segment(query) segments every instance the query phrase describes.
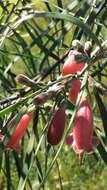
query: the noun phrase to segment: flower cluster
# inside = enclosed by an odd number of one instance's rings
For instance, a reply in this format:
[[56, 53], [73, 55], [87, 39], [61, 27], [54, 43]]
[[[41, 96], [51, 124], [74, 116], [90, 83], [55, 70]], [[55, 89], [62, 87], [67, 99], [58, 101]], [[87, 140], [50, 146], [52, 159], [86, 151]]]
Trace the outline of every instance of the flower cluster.
[[[91, 154], [94, 152], [93, 148], [97, 146], [99, 144], [99, 140], [97, 137], [93, 137], [93, 114], [90, 106], [88, 102], [88, 100], [83, 98], [80, 103], [80, 105], [76, 115], [74, 123], [73, 132], [69, 134], [66, 138], [66, 144], [69, 146], [73, 146], [73, 148], [76, 154], [79, 154], [79, 158], [81, 162], [82, 160], [82, 155], [84, 151], [89, 154]], [[79, 55], [82, 53], [75, 50], [70, 52], [68, 58], [64, 64], [62, 72], [63, 77], [64, 76], [68, 74], [74, 74], [82, 70], [86, 64], [85, 62], [78, 63], [75, 58], [75, 55]], [[70, 101], [74, 104], [76, 103], [77, 97], [81, 87], [81, 81], [76, 79], [74, 79], [71, 83], [71, 88], [69, 92], [69, 97]], [[84, 54], [88, 55], [87, 53], [87, 49], [85, 47]]]
[[[69, 146], [73, 146], [73, 148], [76, 154], [79, 154], [80, 161], [82, 161], [82, 156], [84, 151], [89, 154], [93, 154], [94, 150], [93, 148], [97, 146], [99, 144], [99, 140], [97, 137], [93, 137], [93, 114], [90, 106], [87, 99], [82, 99], [74, 121], [74, 125], [72, 133], [69, 134], [66, 138], [66, 144]], [[52, 120], [50, 121], [50, 125], [47, 132], [47, 142], [53, 146], [59, 144], [63, 136], [66, 123], [66, 112], [64, 107], [63, 106], [55, 110]], [[82, 70], [87, 63], [84, 61], [80, 61], [80, 63], [76, 57], [77, 55], [81, 56], [83, 52], [84, 55], [88, 55], [88, 51], [90, 46], [89, 42], [87, 47], [86, 45], [85, 50], [79, 51], [80, 47], [81, 49], [80, 42], [78, 46], [77, 47], [78, 41], [77, 42], [76, 40], [74, 44], [73, 42], [74, 50], [70, 51], [68, 57], [63, 66], [62, 72], [62, 76], [64, 76], [70, 74], [75, 74], [78, 72], [82, 71]], [[21, 145], [19, 144], [21, 139], [22, 139], [29, 124], [31, 118], [31, 114], [27, 113], [22, 116], [22, 117], [14, 131], [7, 144], [5, 148], [5, 150], [22, 149]], [[73, 80], [69, 83], [70, 88], [69, 93], [69, 100], [74, 104], [76, 103], [78, 94], [80, 90], [81, 86], [81, 80], [74, 77], [73, 76]], [[33, 102], [36, 106], [43, 104], [53, 96], [53, 91], [54, 91], [54, 95], [57, 89], [64, 88], [64, 85], [60, 86], [55, 86], [56, 90], [51, 89], [46, 92], [41, 93], [34, 97]], [[18, 80], [25, 84], [29, 82], [31, 84], [29, 85], [34, 84], [29, 78], [25, 77], [21, 74], [19, 78], [18, 76]], [[8, 124], [8, 128], [12, 129], [11, 128], [11, 127], [16, 117], [14, 117]], [[1, 133], [0, 136], [0, 140], [2, 141], [4, 137]]]
[[[69, 134], [66, 138], [66, 143], [69, 147], [72, 146], [76, 154], [79, 154], [79, 160], [82, 161], [82, 157], [84, 151], [85, 152], [89, 154], [92, 154], [94, 151], [94, 147], [98, 146], [99, 142], [99, 140], [98, 138], [93, 136], [93, 113], [87, 99], [83, 97], [81, 101], [74, 121], [74, 125], [72, 133]], [[58, 145], [61, 140], [64, 132], [66, 117], [65, 111], [63, 108], [59, 108], [54, 115], [48, 130], [47, 137], [47, 141], [52, 145]], [[77, 63], [79, 62], [75, 59], [75, 55], [81, 55], [82, 53], [74, 49], [75, 50], [70, 51], [68, 58], [65, 62], [63, 66], [62, 72], [62, 76], [64, 76], [70, 74], [74, 74], [82, 70], [86, 64], [87, 63], [83, 62]], [[70, 88], [69, 93], [69, 97], [70, 101], [74, 104], [76, 103], [77, 97], [81, 87], [81, 80], [74, 78], [73, 78], [72, 82], [69, 83]], [[87, 55], [87, 51], [85, 49], [84, 54]]]

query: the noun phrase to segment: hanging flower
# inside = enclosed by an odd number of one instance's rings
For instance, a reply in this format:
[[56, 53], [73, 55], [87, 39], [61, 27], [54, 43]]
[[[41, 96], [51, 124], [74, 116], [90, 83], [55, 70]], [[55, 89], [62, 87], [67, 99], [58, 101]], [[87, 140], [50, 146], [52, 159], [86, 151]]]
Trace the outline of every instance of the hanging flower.
[[89, 154], [91, 154], [95, 151], [94, 150], [93, 148], [97, 146], [99, 144], [99, 140], [98, 138], [93, 136], [93, 114], [91, 109], [88, 103], [88, 100], [86, 99], [81, 101], [80, 106], [76, 115], [74, 123], [73, 132], [69, 135], [68, 135], [66, 139], [66, 143], [68, 146], [72, 146], [73, 144], [73, 148], [77, 155], [78, 153], [80, 157], [80, 161], [82, 161], [82, 154], [84, 151]]
[[[31, 118], [31, 114], [27, 113], [25, 114], [24, 114], [19, 122], [12, 135], [8, 143], [5, 148], [5, 150], [9, 150], [18, 149], [18, 150], [22, 149], [21, 145], [19, 143], [22, 138], [23, 137], [26, 130], [29, 124]], [[15, 119], [15, 117], [9, 122], [8, 127], [10, 127]]]
[[72, 103], [75, 104], [77, 99], [78, 94], [80, 90], [81, 85], [81, 81], [79, 80], [73, 80], [71, 83], [72, 87], [69, 92], [69, 98]]
[[55, 145], [59, 144], [62, 138], [64, 131], [65, 127], [66, 117], [65, 109], [63, 108], [59, 108], [55, 113], [52, 120], [48, 130], [47, 136], [47, 140], [49, 144], [54, 145]]
[[64, 76], [68, 74], [73, 74], [82, 70], [86, 63], [84, 62], [78, 63], [75, 58], [75, 55], [82, 55], [82, 53], [75, 50], [72, 51], [71, 50], [68, 56], [68, 58], [65, 62], [63, 66], [62, 72], [62, 76]]

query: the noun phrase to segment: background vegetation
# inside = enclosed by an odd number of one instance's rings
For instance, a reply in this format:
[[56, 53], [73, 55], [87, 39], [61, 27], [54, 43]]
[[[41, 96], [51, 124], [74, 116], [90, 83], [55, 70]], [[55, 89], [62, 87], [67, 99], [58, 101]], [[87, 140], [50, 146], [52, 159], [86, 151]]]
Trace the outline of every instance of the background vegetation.
[[[0, 190], [8, 189], [7, 190], [15, 189], [22, 190], [47, 189], [82, 190], [106, 190], [107, 186], [107, 165], [107, 105], [107, 24], [107, 4], [106, 0], [52, 0], [48, 1], [36, 0], [1, 0], [0, 3], [0, 130], [5, 136], [4, 140], [0, 145]], [[67, 100], [67, 95], [68, 89], [66, 89], [66, 94], [62, 91], [55, 96], [49, 101], [43, 105], [39, 106], [33, 106], [32, 103], [33, 98], [42, 91], [46, 91], [49, 87], [60, 82], [64, 82], [63, 78], [57, 79], [57, 77], [61, 76], [62, 68], [64, 62], [72, 45], [72, 41], [76, 39], [80, 40], [83, 45], [89, 40], [92, 42], [92, 52], [90, 56], [91, 65], [85, 70], [88, 71], [87, 78], [83, 76], [81, 77], [82, 81], [86, 80], [90, 74], [92, 80], [88, 82], [88, 87], [90, 103], [94, 114], [94, 133], [100, 138], [100, 144], [93, 155], [84, 155], [84, 164], [79, 166], [77, 158], [72, 148], [68, 148], [65, 144], [65, 138], [67, 133], [72, 130], [73, 122], [83, 90], [80, 93], [76, 106]], [[7, 135], [7, 124], [14, 115], [18, 114], [17, 119], [13, 127], [15, 128], [18, 121], [26, 111], [30, 110], [32, 108], [32, 120], [21, 143], [23, 147], [23, 150], [19, 152], [15, 150], [8, 153], [4, 151], [4, 147], [9, 139]], [[59, 145], [53, 147], [48, 144], [46, 140], [46, 132], [48, 128], [50, 120], [52, 116], [54, 107], [58, 105], [64, 98], [66, 101], [67, 122], [64, 137]], [[17, 82], [16, 77], [19, 74], [24, 74], [34, 81], [43, 82], [44, 86], [32, 86], [28, 87]]]

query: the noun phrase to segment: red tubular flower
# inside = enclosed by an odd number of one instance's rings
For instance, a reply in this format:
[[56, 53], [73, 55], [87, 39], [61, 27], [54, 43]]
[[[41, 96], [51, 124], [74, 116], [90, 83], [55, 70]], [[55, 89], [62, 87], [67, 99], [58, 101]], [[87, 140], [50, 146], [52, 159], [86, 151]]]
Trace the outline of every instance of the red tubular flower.
[[[5, 150], [19, 149], [20, 150], [22, 148], [19, 144], [20, 141], [24, 135], [24, 134], [29, 123], [31, 118], [31, 114], [27, 113], [25, 114], [24, 114], [19, 122], [12, 135], [7, 145], [6, 146]], [[8, 127], [10, 127], [10, 123], [12, 126], [13, 120], [14, 122], [15, 116], [11, 121], [11, 122], [10, 121]]]
[[74, 80], [74, 82], [73, 80], [71, 84], [72, 86], [72, 87], [69, 92], [69, 98], [72, 103], [75, 104], [77, 99], [78, 94], [80, 90], [81, 85], [81, 81], [79, 80]]
[[62, 138], [64, 132], [66, 119], [65, 109], [63, 108], [59, 108], [55, 113], [51, 122], [49, 129], [48, 128], [47, 139], [48, 143], [52, 145], [56, 145], [59, 144]]
[[73, 146], [75, 152], [80, 155], [80, 160], [82, 160], [82, 152], [84, 151], [88, 153], [88, 154], [92, 154], [94, 152], [93, 147], [96, 147], [99, 143], [99, 139], [97, 137], [93, 137], [93, 114], [91, 109], [88, 103], [87, 99], [86, 99], [82, 101], [79, 108], [75, 118], [73, 130], [73, 131], [74, 132], [67, 136], [66, 140], [66, 144], [69, 146]]
[[75, 55], [81, 55], [82, 53], [75, 50], [74, 51], [70, 51], [69, 56], [65, 63], [64, 64], [62, 72], [62, 76], [64, 76], [68, 74], [73, 74], [82, 70], [85, 65], [85, 63], [84, 62], [80, 63], [78, 63], [75, 59]]

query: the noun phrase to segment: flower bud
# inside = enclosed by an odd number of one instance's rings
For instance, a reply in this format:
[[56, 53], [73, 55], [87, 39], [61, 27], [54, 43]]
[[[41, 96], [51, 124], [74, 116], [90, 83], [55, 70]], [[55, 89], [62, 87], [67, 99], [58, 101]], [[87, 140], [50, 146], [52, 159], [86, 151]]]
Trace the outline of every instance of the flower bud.
[[19, 74], [16, 78], [17, 81], [22, 84], [27, 85], [29, 84], [29, 80], [31, 80], [26, 76], [22, 74]]
[[19, 74], [16, 78], [16, 80], [20, 83], [29, 87], [35, 88], [36, 87], [40, 84], [38, 82], [38, 84], [34, 82], [36, 81], [34, 81], [28, 77], [22, 74]]
[[84, 52], [87, 54], [91, 54], [90, 53], [92, 49], [92, 43], [90, 41], [86, 41], [88, 42], [85, 42]]
[[40, 105], [44, 104], [47, 100], [49, 100], [50, 97], [48, 92], [45, 92], [41, 93], [38, 95], [34, 97], [33, 102], [35, 105]]
[[83, 47], [80, 41], [78, 40], [73, 40], [72, 42], [72, 46], [74, 50], [76, 50], [80, 52], [83, 52], [83, 50], [84, 52]]

